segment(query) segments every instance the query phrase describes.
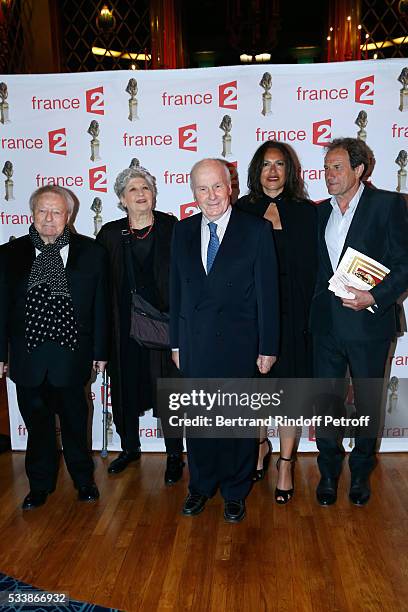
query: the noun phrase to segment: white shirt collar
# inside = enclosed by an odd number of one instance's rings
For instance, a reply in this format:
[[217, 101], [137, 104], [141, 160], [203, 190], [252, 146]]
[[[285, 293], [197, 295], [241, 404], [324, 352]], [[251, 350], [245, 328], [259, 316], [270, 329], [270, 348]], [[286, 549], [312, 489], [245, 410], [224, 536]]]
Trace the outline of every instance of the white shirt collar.
[[[362, 194], [365, 186], [361, 183], [356, 193], [351, 200], [344, 214], [353, 214], [357, 206]], [[340, 208], [337, 201], [336, 196], [332, 196], [330, 202], [334, 210], [341, 212]]]
[[[217, 220], [213, 222], [217, 224], [217, 233], [220, 231], [225, 231], [229, 221], [232, 209], [231, 205], [230, 204], [225, 212], [218, 220]], [[202, 216], [202, 223], [206, 226], [211, 222], [203, 213]]]

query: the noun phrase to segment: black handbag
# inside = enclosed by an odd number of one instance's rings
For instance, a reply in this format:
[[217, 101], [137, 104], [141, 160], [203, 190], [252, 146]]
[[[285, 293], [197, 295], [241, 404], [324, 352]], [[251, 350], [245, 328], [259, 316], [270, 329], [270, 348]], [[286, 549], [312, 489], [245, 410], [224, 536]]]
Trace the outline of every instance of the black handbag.
[[141, 296], [137, 292], [136, 284], [130, 247], [130, 236], [128, 231], [124, 230], [122, 234], [125, 239], [124, 243], [126, 268], [130, 285], [131, 295], [131, 306], [130, 337], [134, 339], [139, 345], [149, 349], [170, 349], [169, 328], [169, 315], [160, 311]]

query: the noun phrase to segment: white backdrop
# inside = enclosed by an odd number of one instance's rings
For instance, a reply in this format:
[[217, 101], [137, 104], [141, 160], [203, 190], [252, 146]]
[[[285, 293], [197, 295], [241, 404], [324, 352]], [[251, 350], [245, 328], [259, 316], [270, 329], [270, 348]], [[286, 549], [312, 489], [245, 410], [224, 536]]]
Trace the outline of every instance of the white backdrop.
[[[356, 136], [360, 128], [354, 123], [360, 111], [367, 112], [366, 142], [374, 151], [377, 163], [372, 178], [374, 185], [388, 190], [396, 190], [399, 166], [394, 162], [400, 150], [408, 148], [408, 112], [399, 111], [401, 84], [397, 79], [408, 60], [396, 59], [326, 64], [245, 66], [184, 70], [152, 71], [120, 71], [72, 74], [0, 76], [8, 90], [7, 107], [0, 105], [0, 168], [8, 161], [13, 165], [12, 190], [5, 174], [0, 178], [0, 242], [26, 234], [29, 226], [28, 199], [32, 191], [41, 185], [58, 184], [72, 189], [79, 198], [80, 207], [75, 225], [78, 232], [93, 236], [95, 212], [90, 209], [96, 196], [102, 201], [102, 222], [121, 217], [113, 187], [116, 175], [135, 157], [157, 177], [158, 208], [182, 218], [196, 212], [188, 184], [189, 170], [196, 161], [204, 157], [223, 157], [231, 163], [236, 193], [246, 193], [246, 169], [255, 149], [266, 139], [286, 140], [299, 154], [311, 199], [318, 201], [327, 197], [322, 168], [325, 143], [338, 136]], [[14, 385], [8, 381], [12, 443], [14, 449], [26, 448], [25, 428], [16, 404]], [[165, 447], [158, 436], [156, 420], [147, 415], [141, 419], [142, 450], [160, 450]], [[92, 387], [94, 408], [93, 443], [95, 449], [102, 447], [101, 398], [103, 392], [100, 376]], [[400, 338], [390, 372], [400, 380], [408, 375], [408, 339]], [[397, 421], [382, 444], [382, 450], [408, 450], [407, 430]], [[224, 149], [221, 122], [226, 114], [231, 120], [231, 153]], [[272, 79], [270, 105], [264, 103], [264, 88], [259, 84], [265, 71]], [[405, 385], [399, 385], [399, 410], [406, 406]], [[113, 429], [109, 449], [119, 449], [119, 439]], [[303, 440], [302, 450], [315, 449], [313, 441]], [[137, 79], [133, 94], [127, 93], [129, 79]], [[88, 131], [91, 121], [98, 121], [93, 137]]]

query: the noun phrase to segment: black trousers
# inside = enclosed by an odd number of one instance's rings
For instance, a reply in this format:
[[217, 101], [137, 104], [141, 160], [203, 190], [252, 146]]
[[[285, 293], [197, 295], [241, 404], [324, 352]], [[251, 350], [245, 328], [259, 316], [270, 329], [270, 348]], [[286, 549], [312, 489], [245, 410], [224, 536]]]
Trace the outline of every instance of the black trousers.
[[189, 487], [190, 492], [212, 497], [219, 486], [222, 497], [227, 501], [245, 499], [251, 489], [253, 482], [253, 476], [258, 454], [259, 440], [251, 438], [212, 439], [192, 438], [187, 437], [187, 449], [190, 478]]
[[[390, 347], [390, 340], [370, 341], [344, 341], [336, 334], [314, 337], [314, 369], [315, 377], [337, 379], [337, 385], [341, 384], [346, 375], [348, 366], [352, 377], [356, 417], [370, 415], [370, 437], [366, 437], [357, 430], [355, 432], [355, 445], [350, 455], [349, 466], [353, 478], [367, 478], [375, 464], [375, 452], [381, 415], [381, 404], [384, 374], [386, 362]], [[318, 464], [322, 477], [332, 477], [336, 478], [340, 475], [343, 459], [345, 454], [342, 442], [343, 429], [338, 427], [337, 431], [328, 432], [327, 429], [320, 437], [318, 429], [316, 441], [319, 452]], [[345, 416], [344, 407], [344, 401], [337, 401], [337, 405], [331, 405], [330, 410], [334, 417]], [[341, 395], [337, 389], [338, 399]]]
[[[140, 449], [139, 422], [139, 415], [140, 415], [138, 403], [127, 391], [127, 387], [123, 386], [122, 397], [122, 407], [123, 411], [122, 418], [122, 431], [120, 435], [122, 449], [128, 451], [135, 451]], [[165, 447], [167, 454], [181, 454], [183, 451], [183, 429], [181, 428], [174, 432], [174, 437], [164, 436]]]
[[28, 432], [27, 447], [25, 461], [26, 471], [32, 491], [46, 490], [51, 491], [55, 488], [58, 470], [58, 454], [56, 436], [55, 414], [59, 415], [64, 456], [68, 470], [76, 487], [92, 484], [94, 466], [88, 447], [87, 429], [88, 425], [88, 407], [83, 386], [54, 387], [46, 379], [39, 387], [24, 387], [17, 384], [17, 396], [19, 408]]
[[[133, 339], [126, 337], [123, 348], [122, 363], [127, 365], [121, 369], [120, 375], [122, 410], [121, 429], [120, 433], [122, 450], [135, 451], [140, 448], [139, 423], [139, 416], [141, 412], [151, 409], [156, 403], [156, 376], [152, 371], [159, 372], [167, 366], [164, 356], [161, 351], [151, 351], [141, 347]], [[183, 450], [183, 432], [182, 428], [174, 433], [176, 437], [169, 437], [165, 436], [164, 440], [167, 454], [181, 454]], [[168, 375], [178, 376], [178, 372], [173, 365], [174, 371], [170, 371]], [[164, 365], [160, 362], [164, 361]]]

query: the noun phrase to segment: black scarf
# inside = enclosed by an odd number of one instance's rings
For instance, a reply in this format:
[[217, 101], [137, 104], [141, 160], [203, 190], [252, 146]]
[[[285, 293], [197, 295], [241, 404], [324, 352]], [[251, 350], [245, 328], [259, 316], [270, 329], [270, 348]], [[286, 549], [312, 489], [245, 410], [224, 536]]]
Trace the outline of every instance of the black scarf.
[[29, 234], [34, 246], [40, 253], [35, 259], [32, 266], [28, 282], [26, 305], [26, 326], [25, 335], [28, 353], [46, 341], [56, 341], [59, 345], [74, 351], [78, 345], [78, 333], [73, 304], [60, 251], [65, 246], [69, 244], [70, 232], [67, 225], [62, 233], [53, 244], [45, 244], [32, 223], [29, 229]]

